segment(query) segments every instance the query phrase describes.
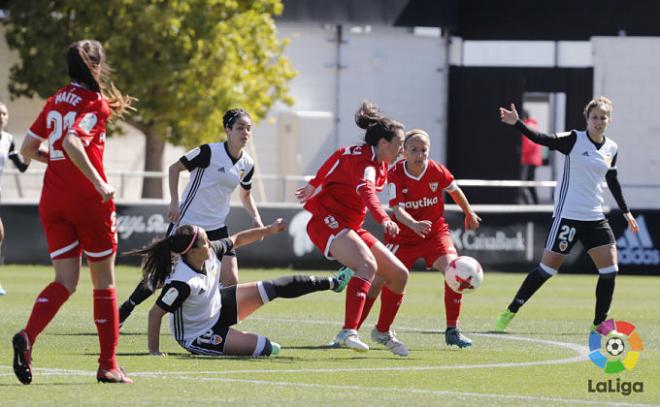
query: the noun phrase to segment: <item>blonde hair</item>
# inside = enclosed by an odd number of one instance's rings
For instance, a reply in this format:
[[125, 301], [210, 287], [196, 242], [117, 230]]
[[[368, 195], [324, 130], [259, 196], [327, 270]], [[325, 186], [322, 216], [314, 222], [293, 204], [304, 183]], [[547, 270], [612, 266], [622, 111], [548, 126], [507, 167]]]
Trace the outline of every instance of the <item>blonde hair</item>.
[[411, 130], [407, 132], [406, 133], [404, 141], [404, 148], [411, 139], [419, 137], [420, 138], [425, 139], [426, 143], [430, 146], [430, 137], [428, 133], [424, 130], [416, 128]]
[[611, 116], [613, 109], [613, 105], [612, 101], [608, 98], [604, 96], [599, 97], [595, 98], [588, 103], [584, 109], [584, 112], [583, 112], [585, 119], [588, 119], [590, 112], [595, 108], [600, 108], [603, 110], [607, 111], [609, 116]]

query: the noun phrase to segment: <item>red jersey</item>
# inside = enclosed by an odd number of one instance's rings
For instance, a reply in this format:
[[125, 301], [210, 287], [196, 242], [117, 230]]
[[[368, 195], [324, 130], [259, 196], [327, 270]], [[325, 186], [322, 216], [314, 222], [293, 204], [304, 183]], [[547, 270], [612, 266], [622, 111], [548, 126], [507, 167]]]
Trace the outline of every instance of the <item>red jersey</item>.
[[[406, 160], [401, 160], [388, 172], [389, 184], [389, 205], [393, 208], [399, 205], [417, 221], [427, 220], [433, 223], [432, 231], [427, 237], [435, 233], [446, 224], [444, 217], [444, 203], [443, 190], [453, 183], [454, 177], [446, 167], [430, 159], [426, 168], [420, 176], [414, 177], [408, 172], [405, 166]], [[419, 243], [422, 238], [416, 234], [409, 228], [395, 218], [396, 223], [400, 226], [400, 232], [397, 236], [387, 239], [396, 243], [403, 244]]]
[[336, 150], [322, 166], [315, 177], [309, 183], [315, 187], [322, 186], [321, 191], [314, 196], [303, 207], [314, 215], [332, 214], [337, 219], [344, 222], [354, 229], [359, 229], [364, 222], [367, 206], [377, 222], [381, 223], [388, 218], [383, 209], [378, 205], [374, 208], [365, 200], [367, 196], [382, 191], [387, 180], [387, 163], [377, 163], [375, 149], [369, 145], [354, 145]]
[[75, 83], [73, 83], [61, 89], [48, 99], [43, 109], [28, 131], [29, 136], [48, 142], [49, 155], [47, 168], [44, 178], [44, 185], [42, 191], [42, 200], [47, 199], [51, 202], [65, 202], [87, 200], [97, 200], [101, 203], [101, 197], [93, 185], [83, 174], [69, 158], [63, 148], [63, 138], [69, 133], [73, 133], [82, 140], [88, 158], [103, 179], [107, 181], [103, 167], [103, 158], [106, 134], [106, 122], [110, 114], [110, 108], [104, 97], [99, 93], [88, 90]]

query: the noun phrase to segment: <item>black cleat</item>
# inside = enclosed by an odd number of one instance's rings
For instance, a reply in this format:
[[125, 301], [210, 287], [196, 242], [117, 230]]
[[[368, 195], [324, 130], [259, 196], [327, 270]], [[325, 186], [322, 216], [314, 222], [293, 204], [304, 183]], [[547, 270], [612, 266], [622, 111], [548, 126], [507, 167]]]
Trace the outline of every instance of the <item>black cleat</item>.
[[31, 357], [31, 345], [27, 334], [23, 329], [13, 337], [12, 342], [14, 351], [13, 366], [14, 373], [20, 382], [26, 385], [30, 384], [32, 380]]

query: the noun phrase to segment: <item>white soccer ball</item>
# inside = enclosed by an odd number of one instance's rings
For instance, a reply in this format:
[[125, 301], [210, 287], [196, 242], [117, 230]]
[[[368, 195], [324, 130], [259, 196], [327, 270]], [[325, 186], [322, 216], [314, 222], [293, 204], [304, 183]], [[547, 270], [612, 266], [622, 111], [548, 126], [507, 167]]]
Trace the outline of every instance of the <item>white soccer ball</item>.
[[483, 281], [483, 271], [481, 266], [477, 260], [468, 256], [460, 256], [453, 260], [447, 267], [444, 274], [446, 282], [451, 289], [458, 293], [469, 293], [479, 288]]

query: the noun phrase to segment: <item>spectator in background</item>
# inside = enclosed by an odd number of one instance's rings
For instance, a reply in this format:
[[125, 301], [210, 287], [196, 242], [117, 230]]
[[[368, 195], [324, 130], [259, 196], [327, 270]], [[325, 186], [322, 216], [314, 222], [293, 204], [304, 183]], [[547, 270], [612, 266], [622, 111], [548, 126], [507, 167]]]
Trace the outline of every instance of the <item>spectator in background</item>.
[[[1, 177], [8, 159], [12, 160], [17, 169], [22, 172], [25, 172], [28, 167], [30, 160], [28, 159], [24, 161], [15, 149], [15, 146], [12, 134], [4, 131], [4, 129], [7, 124], [9, 116], [7, 107], [4, 103], [0, 102], [0, 177]], [[0, 220], [0, 251], [4, 236], [4, 228], [1, 217]], [[7, 294], [0, 284], [0, 296]]]
[[[523, 181], [535, 181], [535, 176], [536, 168], [542, 165], [542, 146], [535, 143], [523, 135], [521, 135], [521, 156], [520, 179]], [[519, 203], [524, 204], [538, 204], [539, 201], [535, 186], [529, 186], [520, 188], [520, 194]], [[522, 122], [529, 127], [538, 131], [538, 122], [530, 116], [527, 110], [523, 110]]]

